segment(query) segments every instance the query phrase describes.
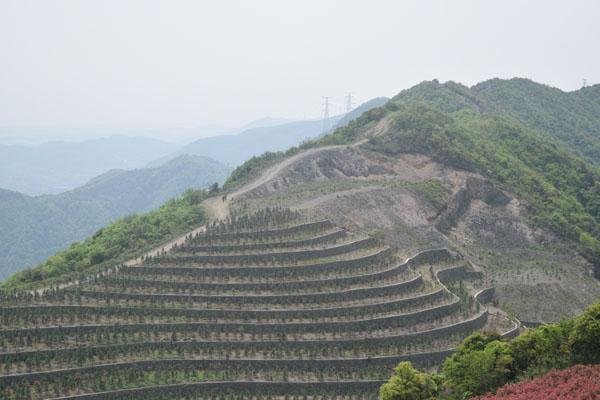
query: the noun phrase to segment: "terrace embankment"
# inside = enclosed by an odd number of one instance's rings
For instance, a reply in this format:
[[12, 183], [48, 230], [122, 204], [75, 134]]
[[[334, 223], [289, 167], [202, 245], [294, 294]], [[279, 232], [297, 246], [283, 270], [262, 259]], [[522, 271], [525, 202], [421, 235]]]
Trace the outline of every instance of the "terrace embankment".
[[[378, 385], [388, 377], [393, 366], [404, 359], [424, 367], [436, 366], [465, 337], [479, 328], [510, 332], [511, 322], [490, 314], [475, 298], [453, 293], [438, 278], [449, 267], [465, 263], [457, 253], [442, 249], [427, 250], [408, 257], [373, 236], [340, 228], [328, 219], [307, 220], [293, 211], [271, 209], [209, 226], [170, 250], [115, 270], [112, 274], [88, 277], [70, 286], [5, 298], [0, 309], [0, 395], [8, 400], [65, 398], [86, 399], [217, 398], [227, 394], [235, 398], [257, 395], [275, 397], [293, 394], [376, 398]], [[460, 269], [466, 279], [471, 279], [467, 269]], [[421, 271], [443, 271], [433, 275]]]

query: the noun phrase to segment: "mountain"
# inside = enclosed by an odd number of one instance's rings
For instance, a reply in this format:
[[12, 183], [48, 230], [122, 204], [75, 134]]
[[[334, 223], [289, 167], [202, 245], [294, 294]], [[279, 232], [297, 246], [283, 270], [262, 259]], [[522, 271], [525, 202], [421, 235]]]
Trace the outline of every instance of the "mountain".
[[[600, 296], [600, 282], [591, 276], [600, 277], [600, 170], [590, 161], [580, 157], [580, 152], [550, 129], [554, 117], [541, 118], [541, 114], [520, 119], [516, 112], [493, 109], [474, 93], [474, 89], [489, 86], [487, 81], [470, 88], [453, 82], [429, 81], [401, 92], [383, 106], [367, 111], [354, 121], [330, 134], [279, 154], [269, 153], [239, 165], [225, 184], [236, 203], [246, 207], [285, 206], [330, 218], [338, 225], [380, 234], [408, 255], [417, 251], [435, 247], [458, 249], [467, 261], [481, 269], [483, 278], [478, 287], [494, 286], [498, 305], [526, 321], [552, 321], [578, 313]], [[595, 87], [569, 93], [554, 109], [568, 109], [571, 97], [588, 96], [592, 103]], [[544, 109], [545, 97], [533, 90], [530, 99], [532, 114]], [[520, 90], [527, 94], [527, 87], [545, 86], [518, 79], [505, 82], [494, 81], [494, 86], [523, 85]], [[236, 197], [238, 190], [253, 182], [261, 183], [247, 192]], [[502, 93], [487, 93], [488, 98], [502, 99]], [[592, 132], [588, 136], [593, 143], [596, 133]], [[571, 119], [584, 114], [580, 109]]]
[[[156, 166], [169, 159], [181, 154], [189, 154], [206, 156], [215, 159], [232, 166], [238, 165], [254, 156], [259, 155], [267, 151], [281, 151], [297, 145], [306, 140], [311, 139], [323, 134], [323, 120], [297, 121], [274, 125], [279, 119], [268, 119], [257, 120], [253, 124], [261, 126], [254, 127], [233, 135], [221, 135], [197, 140], [168, 156], [156, 160], [148, 165]], [[363, 104], [344, 116], [331, 117], [330, 124], [334, 128], [344, 125], [364, 112], [372, 108], [382, 105], [387, 99], [383, 98], [375, 98]]]
[[204, 188], [214, 182], [222, 182], [231, 170], [222, 164], [204, 157], [183, 155], [159, 167], [130, 170], [112, 170], [93, 179], [83, 186], [60, 194], [32, 197], [12, 191], [0, 190], [0, 279], [5, 279], [17, 270], [40, 262], [55, 252], [75, 241], [81, 240], [109, 222], [123, 216], [155, 209], [169, 199], [178, 196], [189, 188]]
[[[151, 213], [114, 223], [33, 268], [14, 275], [3, 285], [0, 300], [5, 307], [3, 345], [9, 350], [5, 355], [0, 395], [9, 398], [126, 398], [131, 399], [291, 396], [373, 398], [394, 367], [397, 376], [417, 382], [426, 398], [438, 389], [451, 398], [492, 390], [506, 381], [572, 362], [588, 362], [597, 359], [599, 306], [594, 306], [574, 321], [545, 326], [509, 342], [524, 327], [574, 316], [600, 298], [600, 242], [600, 169], [536, 118], [519, 118], [517, 113], [487, 108], [463, 85], [433, 81], [419, 84], [331, 132], [290, 149], [252, 157], [231, 173], [224, 190], [211, 197], [205, 192], [191, 192]], [[445, 360], [443, 373], [432, 377], [416, 372], [406, 360], [421, 368], [435, 370]], [[394, 398], [400, 389], [388, 386], [381, 390], [382, 398]], [[2, 196], [11, 199], [20, 196], [9, 191]], [[162, 231], [163, 224], [177, 227]]]
[[455, 82], [440, 83], [437, 81], [425, 82], [398, 95], [396, 100], [409, 100], [426, 102], [446, 112], [453, 112], [460, 109], [469, 108], [479, 113], [509, 117], [538, 130], [574, 152], [584, 157], [595, 164], [600, 166], [600, 84], [569, 92], [521, 78], [514, 78], [509, 80], [494, 79], [482, 82], [470, 88]]
[[317, 136], [322, 133], [323, 123], [319, 121], [301, 121], [288, 123], [283, 125], [269, 126], [264, 126], [248, 129], [240, 133], [231, 135], [222, 135], [199, 139], [189, 144], [169, 155], [153, 161], [148, 166], [156, 166], [172, 158], [183, 154], [200, 155], [215, 159], [232, 166], [238, 165], [253, 156], [261, 154], [266, 151], [284, 150], [298, 144], [303, 141]]
[[244, 125], [239, 129], [237, 133], [247, 130], [255, 128], [266, 127], [277, 126], [295, 122], [297, 121], [289, 119], [284, 118], [264, 117], [265, 118], [260, 118], [252, 121]]
[[54, 194], [69, 190], [82, 185], [95, 176], [115, 168], [130, 169], [143, 167], [152, 160], [170, 153], [176, 150], [179, 146], [158, 140], [140, 137], [113, 136], [80, 142], [50, 142], [35, 146], [11, 145], [0, 145], [0, 187], [24, 193], [29, 195]]

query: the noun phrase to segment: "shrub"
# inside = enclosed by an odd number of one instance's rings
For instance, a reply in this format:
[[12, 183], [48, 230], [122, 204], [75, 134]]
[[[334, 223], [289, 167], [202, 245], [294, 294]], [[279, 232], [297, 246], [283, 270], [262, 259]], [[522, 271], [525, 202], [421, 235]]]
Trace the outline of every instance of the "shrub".
[[596, 303], [588, 308], [582, 315], [575, 319], [572, 332], [569, 341], [574, 362], [600, 364], [600, 303]]
[[600, 398], [600, 365], [577, 365], [562, 371], [552, 371], [540, 377], [515, 384], [509, 384], [497, 390], [496, 394], [489, 394], [475, 398], [474, 400], [556, 400], [560, 399], [579, 400], [587, 400]]
[[401, 362], [394, 370], [394, 374], [387, 383], [383, 384], [380, 389], [380, 400], [426, 400], [435, 398], [437, 391], [437, 386], [432, 377], [425, 373], [420, 372], [413, 368], [411, 362]]

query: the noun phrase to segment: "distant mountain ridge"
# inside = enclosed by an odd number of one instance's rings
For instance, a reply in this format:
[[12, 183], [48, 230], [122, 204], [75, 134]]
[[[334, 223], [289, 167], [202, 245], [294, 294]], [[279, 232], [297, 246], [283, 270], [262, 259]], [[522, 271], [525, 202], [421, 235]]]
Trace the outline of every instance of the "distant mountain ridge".
[[54, 194], [63, 192], [85, 184], [88, 180], [111, 169], [117, 168], [126, 169], [141, 168], [152, 160], [174, 151], [179, 146], [158, 140], [140, 137], [116, 136], [78, 142], [50, 142], [35, 146], [13, 145], [0, 145], [0, 187], [24, 193], [29, 195]]
[[32, 197], [10, 190], [0, 189], [0, 279], [4, 279], [18, 270], [42, 261], [55, 252], [67, 246], [72, 242], [81, 240], [109, 222], [129, 214], [143, 212], [156, 208], [169, 199], [179, 195], [189, 188], [204, 188], [214, 182], [222, 183], [229, 173], [230, 168], [214, 160], [204, 157], [184, 155], [170, 161], [160, 167], [131, 170], [111, 170], [91, 180], [83, 186], [60, 194]]
[[[231, 166], [236, 166], [253, 157], [268, 151], [281, 151], [300, 144], [303, 140], [314, 139], [323, 133], [323, 119], [313, 120], [294, 121], [281, 124], [272, 124], [282, 120], [278, 119], [267, 118], [254, 122], [260, 126], [250, 128], [236, 134], [215, 136], [197, 140], [169, 155], [153, 161], [148, 166], [155, 166], [181, 154], [189, 154], [205, 156], [218, 160]], [[388, 99], [384, 97], [378, 97], [364, 103], [350, 112], [344, 115], [335, 116], [330, 119], [331, 130], [345, 125], [366, 111], [384, 104]]]

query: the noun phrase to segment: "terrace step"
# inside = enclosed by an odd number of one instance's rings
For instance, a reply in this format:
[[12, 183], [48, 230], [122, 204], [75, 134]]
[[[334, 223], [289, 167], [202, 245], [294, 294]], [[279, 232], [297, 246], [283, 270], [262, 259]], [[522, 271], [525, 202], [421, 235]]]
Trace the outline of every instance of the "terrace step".
[[[271, 398], [301, 394], [307, 400], [346, 400], [373, 399], [394, 365], [405, 359], [426, 368], [439, 364], [461, 340], [475, 330], [493, 326], [511, 336], [516, 328], [489, 316], [476, 299], [467, 301], [451, 293], [442, 282], [460, 278], [469, 272], [463, 266], [444, 268], [458, 256], [445, 249], [429, 249], [401, 262], [393, 249], [372, 238], [354, 234], [334, 225], [328, 219], [300, 223], [296, 212], [273, 209], [251, 216], [234, 214], [228, 222], [208, 226], [205, 233], [189, 236], [183, 244], [139, 264], [117, 267], [107, 275], [84, 277], [72, 286], [47, 290], [43, 295], [6, 296], [0, 309], [0, 369], [0, 398], [110, 400], [115, 399], [155, 399], [193, 397], [209, 400]], [[433, 264], [439, 272], [433, 275], [416, 273], [414, 266]], [[255, 229], [239, 228], [254, 221], [263, 225]], [[281, 226], [269, 226], [271, 219], [286, 222]], [[124, 379], [131, 388], [122, 389]]]

